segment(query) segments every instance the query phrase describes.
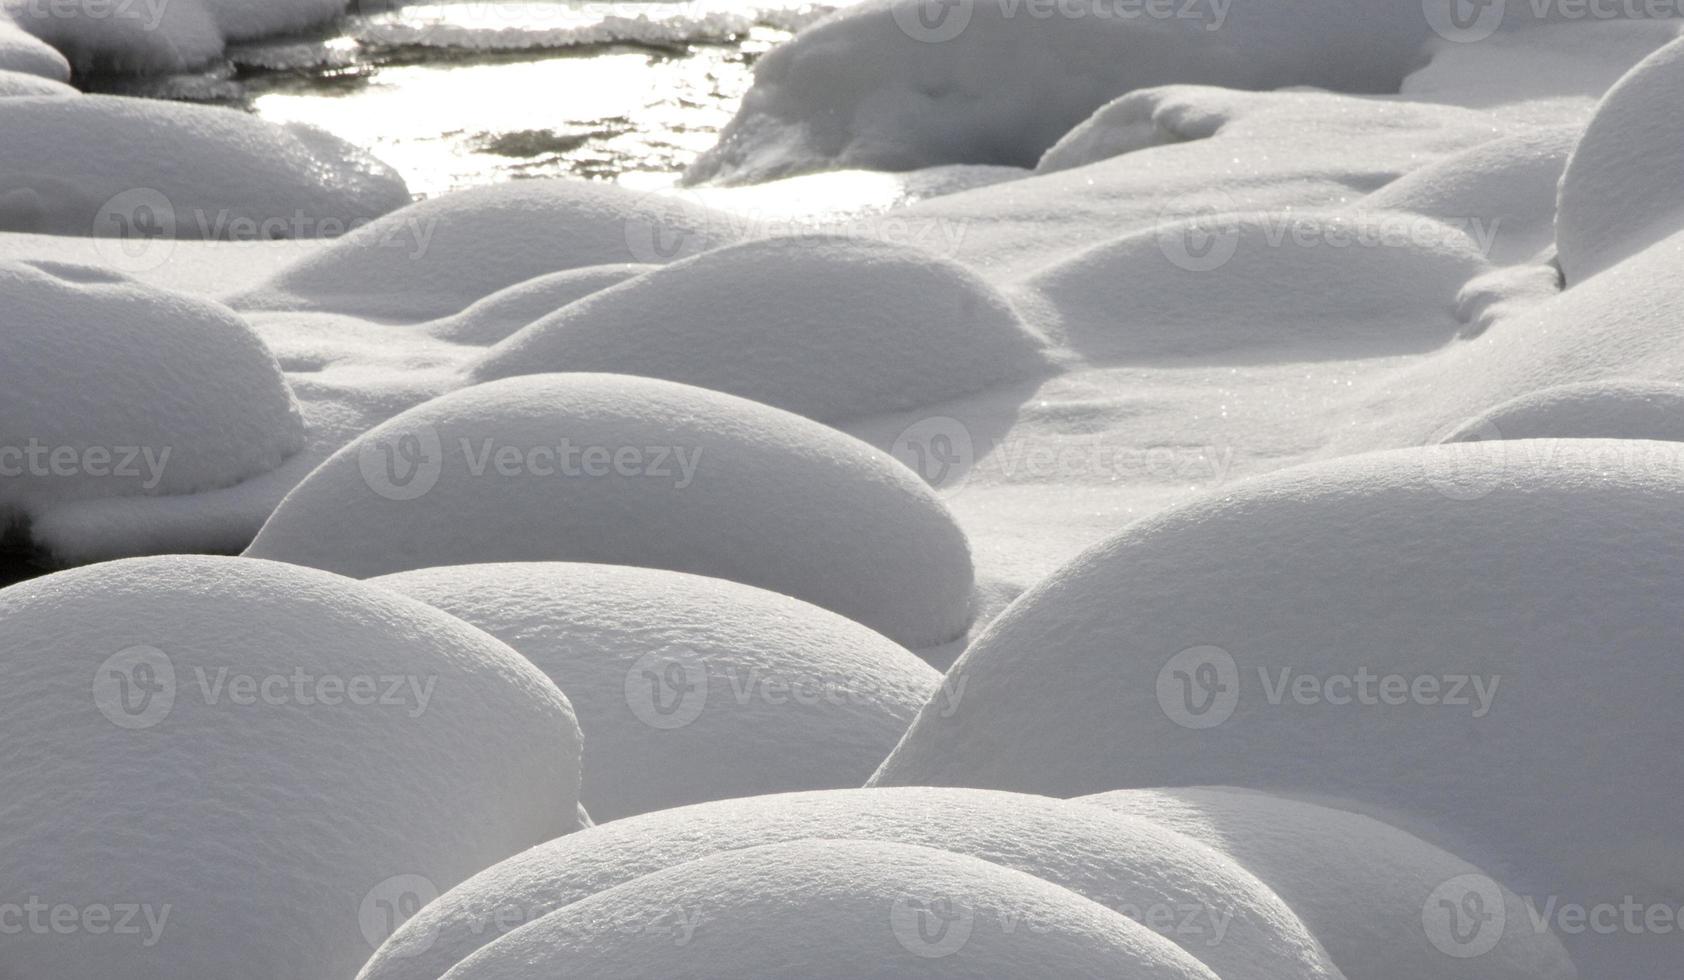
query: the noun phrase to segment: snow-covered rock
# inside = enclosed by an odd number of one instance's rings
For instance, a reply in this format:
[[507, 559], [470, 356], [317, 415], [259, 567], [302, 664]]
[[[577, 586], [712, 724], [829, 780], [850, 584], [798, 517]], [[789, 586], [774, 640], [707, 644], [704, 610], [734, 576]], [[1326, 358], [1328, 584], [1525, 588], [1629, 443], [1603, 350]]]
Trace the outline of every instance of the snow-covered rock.
[[1481, 240], [1460, 229], [1420, 215], [1394, 211], [1296, 209], [1290, 212], [1211, 212], [1189, 216], [1167, 216], [1163, 224], [1099, 244], [1032, 277], [1026, 285], [1057, 310], [1065, 342], [1090, 357], [1115, 358], [1223, 354], [1256, 349], [1314, 351], [1320, 356], [1427, 350], [1447, 342], [1462, 328], [1455, 309], [1456, 293], [1470, 279], [1489, 269]]
[[539, 671], [495, 639], [418, 602], [324, 572], [230, 558], [170, 557], [109, 563], [56, 575], [0, 590], [0, 777], [7, 791], [0, 813], [0, 870], [8, 911], [4, 973], [11, 980], [120, 976], [137, 980], [243, 976], [349, 978], [413, 907], [496, 861], [577, 827], [579, 730], [565, 698]]
[[1561, 181], [1556, 233], [1561, 267], [1571, 287], [1684, 228], [1684, 127], [1675, 108], [1684, 96], [1684, 39], [1679, 39], [1656, 52], [1634, 67], [1604, 96], [1571, 157]]
[[858, 786], [864, 782], [904, 732], [916, 711], [940, 689], [940, 674], [896, 644], [844, 617], [785, 596], [723, 580], [660, 570], [598, 564], [529, 562], [481, 564], [418, 570], [369, 580], [428, 603], [498, 637], [532, 661], [569, 695], [587, 740], [582, 800], [598, 821], [691, 803], [774, 792]]
[[304, 125], [277, 126], [240, 111], [168, 101], [89, 95], [80, 98], [20, 97], [0, 101], [0, 230], [100, 236], [120, 240], [130, 254], [115, 261], [153, 268], [167, 260], [172, 239], [247, 240], [332, 237], [409, 202], [403, 180], [387, 166], [337, 137]]
[[8, 17], [5, 9], [0, 8], [0, 71], [33, 75], [53, 81], [64, 82], [70, 79], [70, 66], [64, 56], [51, 46], [26, 32]]
[[220, 56], [227, 42], [294, 32], [334, 18], [346, 11], [346, 0], [93, 0], [4, 0], [3, 6], [23, 27], [65, 53], [79, 68], [133, 72], [171, 72], [195, 67]]
[[[1048, 881], [1162, 935], [1227, 980], [1267, 980], [1339, 976], [1314, 938], [1274, 893], [1218, 851], [1153, 821], [1106, 813], [1097, 807], [1036, 796], [972, 790], [909, 788], [780, 794], [691, 806], [624, 819], [546, 843], [486, 870], [448, 893], [405, 925], [371, 960], [360, 980], [435, 980], [488, 944], [530, 942], [520, 929], [552, 913], [694, 860], [707, 859], [729, 880], [729, 859], [746, 849], [821, 837], [936, 848]], [[1043, 967], [1018, 976], [1116, 976]], [[999, 928], [992, 908], [980, 906], [976, 930]], [[695, 975], [734, 976], [730, 971], [695, 966]], [[890, 909], [885, 904], [871, 920], [886, 926]], [[805, 961], [784, 976], [808, 976]], [[968, 896], [962, 889], [947, 896], [962, 903]]]
[[[1287, 470], [1135, 524], [1055, 573], [989, 626], [948, 674], [966, 692], [956, 711], [928, 705], [875, 778], [875, 783], [966, 785], [1066, 795], [1165, 785], [1224, 785], [1341, 798], [1462, 856], [1529, 897], [1589, 905], [1626, 895], [1641, 904], [1670, 901], [1684, 886], [1684, 819], [1670, 803], [1684, 777], [1670, 717], [1684, 690], [1676, 664], [1684, 622], [1683, 458], [1674, 442], [1566, 439], [1489, 442], [1372, 454]], [[1587, 976], [1650, 975], [1675, 951], [1664, 934], [1583, 936], [1562, 938]]]
[[534, 324], [490, 350], [471, 372], [476, 381], [552, 371], [603, 371], [661, 378], [726, 392], [827, 422], [927, 405], [1046, 369], [1041, 343], [1005, 297], [969, 268], [924, 251], [871, 239], [830, 236], [762, 239], [710, 251], [598, 293]]
[[613, 184], [556, 179], [522, 180], [443, 195], [410, 206], [364, 228], [357, 235], [309, 257], [233, 301], [236, 308], [323, 310], [397, 319], [430, 319], [451, 315], [500, 290], [550, 273], [592, 266], [631, 263], [663, 263], [722, 245], [736, 236], [736, 221], [677, 197], [636, 193]]
[[1310, 929], [1347, 977], [1408, 977], [1414, 980], [1466, 980], [1470, 959], [1451, 956], [1434, 944], [1422, 923], [1424, 914], [1440, 912], [1432, 904], [1445, 882], [1485, 877], [1493, 883], [1489, 893], [1502, 896], [1505, 926], [1499, 942], [1478, 956], [1477, 969], [1480, 980], [1577, 980], [1578, 974], [1555, 936], [1527, 927], [1526, 909], [1521, 899], [1466, 861], [1383, 822], [1350, 811], [1253, 791], [1220, 787], [1121, 790], [1077, 799], [1115, 812], [1153, 820], [1229, 854], [1283, 898]]
[[1464, 442], [1492, 439], [1591, 438], [1684, 441], [1684, 385], [1661, 382], [1610, 380], [1556, 386], [1513, 399], [1469, 420], [1445, 437], [1444, 442]]
[[489, 295], [456, 314], [427, 323], [423, 328], [430, 335], [441, 339], [470, 344], [493, 344], [503, 340], [537, 320], [545, 317], [578, 300], [659, 266], [632, 263], [623, 263], [566, 270], [539, 276]]
[[230, 485], [276, 467], [305, 444], [299, 408], [273, 356], [247, 324], [227, 309], [210, 301], [141, 284], [104, 268], [52, 262], [0, 262], [0, 491], [0, 510], [15, 510], [28, 517], [73, 501], [99, 497], [180, 494]]
[[285, 499], [246, 552], [363, 577], [423, 567], [493, 561], [583, 561], [665, 568], [728, 579], [777, 591], [841, 613], [915, 649], [950, 641], [967, 628], [973, 575], [967, 540], [938, 498], [914, 473], [886, 454], [816, 422], [732, 396], [652, 379], [582, 373], [531, 376], [477, 385], [424, 403], [375, 428], [327, 460]]
[[527, 980], [534, 976], [629, 977], [727, 976], [744, 980], [891, 980], [911, 974], [944, 980], [1017, 980], [1026, 976], [1111, 977], [1133, 980], [1217, 980], [1217, 974], [1144, 926], [1042, 879], [947, 851], [881, 842], [802, 840], [720, 854], [659, 871], [575, 903], [493, 943], [451, 970], [448, 980]]

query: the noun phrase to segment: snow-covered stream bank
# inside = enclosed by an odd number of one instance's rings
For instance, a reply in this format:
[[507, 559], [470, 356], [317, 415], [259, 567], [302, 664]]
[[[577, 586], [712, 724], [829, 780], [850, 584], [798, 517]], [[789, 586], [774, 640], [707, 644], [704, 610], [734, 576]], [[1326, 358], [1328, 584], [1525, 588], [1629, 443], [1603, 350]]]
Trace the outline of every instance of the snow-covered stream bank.
[[[759, 59], [752, 88], [681, 186], [655, 190], [573, 179], [504, 181], [405, 205], [412, 184], [360, 142], [212, 108], [61, 93], [0, 97], [0, 451], [0, 503], [41, 562], [87, 566], [0, 590], [0, 656], [18, 683], [0, 688], [0, 880], [50, 904], [168, 906], [149, 944], [82, 929], [0, 932], [0, 976], [531, 978], [554, 976], [1339, 978], [1663, 980], [1684, 954], [1684, 769], [1672, 716], [1684, 689], [1684, 382], [1683, 21], [1574, 15], [1550, 5], [1337, 2], [1181, 5], [1195, 17], [1092, 16], [1093, 8], [873, 1], [810, 28]], [[50, 53], [0, 34], [0, 64], [64, 77]], [[359, 703], [346, 694], [360, 678], [396, 680]]]

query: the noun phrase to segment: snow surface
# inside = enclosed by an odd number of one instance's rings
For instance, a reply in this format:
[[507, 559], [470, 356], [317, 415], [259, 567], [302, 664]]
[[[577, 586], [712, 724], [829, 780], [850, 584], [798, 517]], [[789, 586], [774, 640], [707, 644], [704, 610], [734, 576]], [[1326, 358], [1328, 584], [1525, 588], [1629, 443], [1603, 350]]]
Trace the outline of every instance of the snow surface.
[[614, 372], [661, 378], [723, 391], [827, 422], [927, 405], [1045, 371], [1044, 342], [1025, 325], [1007, 299], [970, 269], [929, 252], [867, 238], [833, 237], [794, 239], [774, 237], [716, 249], [603, 290], [534, 324], [488, 351], [471, 372], [474, 381], [561, 370]]
[[1684, 149], [1675, 126], [1654, 124], [1660, 119], [1676, 116], [1676, 106], [1684, 94], [1684, 40], [1678, 40], [1659, 50], [1632, 69], [1605, 95], [1572, 155], [1561, 181], [1557, 233], [1560, 262], [1569, 286], [1587, 279], [1684, 227]]
[[4, 10], [0, 8], [0, 71], [13, 72], [38, 76], [52, 81], [67, 82], [70, 77], [70, 64], [57, 50], [26, 32], [7, 16]]
[[35, 74], [18, 71], [0, 70], [0, 98], [9, 98], [23, 96], [65, 96], [78, 94], [74, 88], [64, 83]]
[[705, 574], [774, 590], [846, 615], [911, 648], [949, 642], [969, 625], [973, 570], [965, 538], [941, 502], [912, 472], [887, 455], [817, 423], [743, 399], [675, 383], [619, 375], [560, 374], [531, 376], [477, 385], [425, 403], [375, 428], [325, 462], [285, 499], [246, 552], [249, 556], [291, 561], [362, 577], [416, 568], [493, 561], [571, 560], [633, 565]]
[[195, 68], [220, 56], [227, 42], [295, 32], [344, 14], [348, 0], [138, 0], [134, 3], [105, 0], [4, 0], [2, 9], [26, 29], [61, 51], [82, 70], [163, 72]]
[[[1402, 924], [1419, 921], [1444, 883], [1487, 873], [1461, 859], [1381, 821], [1350, 811], [1259, 792], [1223, 787], [1119, 790], [1077, 800], [1163, 824], [1228, 854], [1280, 895], [1310, 928], [1347, 977], [1408, 977], [1417, 980], [1466, 980], [1469, 959], [1450, 956], [1434, 945], [1423, 929], [1376, 927], [1382, 923]], [[1501, 895], [1506, 918], [1500, 941], [1476, 959], [1481, 980], [1575, 980], [1579, 975], [1554, 936], [1525, 928], [1526, 909], [1521, 898], [1494, 882], [1490, 892]]]
[[492, 294], [543, 275], [585, 267], [629, 263], [664, 263], [721, 245], [735, 237], [732, 219], [680, 199], [634, 192], [614, 185], [568, 180], [524, 180], [465, 191], [417, 203], [364, 227], [357, 235], [303, 259], [260, 286], [234, 298], [235, 308], [333, 311], [392, 319], [430, 319], [451, 315]]
[[470, 565], [412, 571], [370, 580], [444, 610], [497, 637], [527, 657], [568, 693], [586, 737], [582, 800], [597, 821], [697, 802], [764, 792], [859, 786], [904, 732], [914, 713], [940, 688], [940, 674], [888, 639], [829, 611], [774, 593], [713, 578], [614, 565], [534, 562]]
[[366, 153], [322, 131], [303, 125], [276, 126], [244, 113], [185, 103], [89, 95], [78, 98], [20, 97], [0, 99], [0, 223], [0, 230], [101, 236], [123, 242], [125, 253], [118, 266], [141, 269], [166, 263], [174, 239], [239, 240], [333, 236], [408, 203], [407, 189], [395, 172]]
[[1624, 381], [1612, 380], [1563, 385], [1520, 396], [1474, 418], [1446, 436], [1444, 442], [1464, 442], [1494, 439], [1574, 438], [1600, 438], [1684, 441], [1684, 385], [1661, 382]]
[[[543, 675], [502, 643], [420, 603], [323, 572], [237, 558], [169, 557], [99, 564], [0, 591], [0, 655], [9, 682], [0, 691], [0, 765], [8, 792], [0, 816], [0, 878], [9, 884], [5, 975], [20, 980], [105, 976], [160, 980], [188, 977], [351, 977], [389, 930], [382, 914], [433, 897], [487, 865], [575, 828], [580, 734], [567, 700]], [[105, 924], [81, 914], [49, 928], [19, 927], [19, 907], [33, 898], [51, 907], [106, 910]]]
[[[1684, 774], [1671, 740], [1668, 706], [1679, 697], [1674, 639], [1683, 627], [1684, 534], [1675, 518], [1684, 486], [1684, 459], [1674, 443], [1592, 439], [1487, 442], [1359, 456], [1287, 471], [1137, 524], [1056, 572], [988, 627], [948, 675], [967, 692], [957, 711], [927, 705], [873, 782], [977, 786], [1064, 795], [1171, 784], [1208, 784], [1326, 795], [1396, 817], [1392, 821], [1489, 869], [1525, 895], [1634, 895], [1639, 903], [1663, 901], [1681, 886], [1680, 824], [1670, 801]], [[1589, 975], [1653, 975], [1667, 944], [1653, 935], [1563, 938]], [[1407, 693], [1383, 692], [1381, 677], [1400, 678]]]
[[572, 269], [538, 276], [489, 295], [456, 314], [432, 321], [421, 327], [430, 335], [440, 339], [469, 344], [494, 344], [579, 299], [657, 267], [633, 262]]
[[[506, 956], [507, 944], [523, 947], [562, 920], [544, 918], [569, 907], [582, 917], [595, 897], [635, 889], [652, 874], [748, 849], [821, 838], [877, 843], [877, 855], [895, 855], [911, 844], [985, 861], [1061, 887], [1156, 932], [1227, 980], [1340, 976], [1294, 914], [1266, 886], [1215, 849], [1156, 822], [1044, 797], [973, 790], [909, 788], [790, 793], [684, 807], [622, 820], [541, 845], [489, 869], [440, 898], [404, 926], [371, 960], [360, 980], [434, 980], [487, 945]], [[974, 935], [1000, 928], [995, 909], [967, 888], [946, 895], [958, 903], [976, 903]], [[827, 968], [823, 951], [803, 950], [784, 976], [801, 976]], [[855, 927], [883, 928], [892, 921], [889, 901]], [[921, 900], [937, 899], [942, 887], [927, 881]], [[1016, 975], [1085, 976], [1054, 971]]]

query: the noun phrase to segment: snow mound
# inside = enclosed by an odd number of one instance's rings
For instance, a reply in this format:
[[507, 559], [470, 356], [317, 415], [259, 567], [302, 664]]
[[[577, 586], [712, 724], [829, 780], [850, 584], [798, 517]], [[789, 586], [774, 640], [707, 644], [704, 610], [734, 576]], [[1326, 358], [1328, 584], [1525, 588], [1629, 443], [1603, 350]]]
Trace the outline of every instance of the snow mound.
[[11, 98], [23, 96], [67, 96], [79, 94], [76, 89], [64, 83], [35, 74], [17, 71], [0, 70], [0, 98]]
[[71, 928], [7, 930], [5, 976], [19, 980], [104, 976], [159, 980], [187, 977], [351, 977], [403, 913], [496, 861], [576, 827], [579, 732], [566, 699], [544, 676], [503, 644], [423, 604], [326, 573], [242, 559], [169, 557], [116, 562], [54, 575], [0, 591], [0, 656], [8, 681], [0, 695], [0, 768], [8, 793], [0, 815], [0, 877], [18, 890], [8, 900], [79, 910]]
[[[1270, 890], [1226, 856], [1161, 824], [1050, 798], [975, 790], [912, 788], [793, 793], [697, 805], [620, 820], [544, 844], [486, 870], [442, 897], [405, 925], [370, 961], [361, 980], [435, 980], [488, 943], [528, 941], [521, 927], [596, 896], [698, 859], [727, 860], [742, 849], [824, 838], [935, 848], [1048, 881], [1160, 934], [1228, 980], [1266, 980], [1340, 976], [1296, 917]], [[1019, 976], [1115, 976], [1043, 968]], [[884, 905], [871, 921], [886, 925], [890, 910]], [[784, 976], [808, 976], [806, 963]], [[709, 976], [738, 975], [724, 969]]]
[[481, 299], [459, 313], [426, 324], [424, 328], [430, 336], [461, 343], [492, 344], [501, 341], [537, 320], [557, 311], [575, 301], [658, 266], [625, 263], [568, 270], [540, 276], [514, 285]]
[[[1452, 957], [1435, 946], [1419, 922], [1443, 883], [1484, 874], [1477, 867], [1396, 828], [1361, 814], [1258, 792], [1220, 787], [1121, 790], [1077, 800], [1163, 824], [1228, 854], [1272, 888], [1303, 919], [1347, 977], [1408, 977], [1414, 980], [1466, 980], [1469, 959]], [[1553, 935], [1524, 927], [1526, 910], [1520, 898], [1493, 882], [1492, 893], [1502, 895], [1506, 928], [1499, 943], [1478, 957], [1480, 980], [1577, 980], [1578, 974]]]
[[715, 855], [646, 876], [564, 908], [488, 946], [450, 971], [449, 980], [526, 980], [534, 975], [608, 977], [698, 976], [774, 980], [797, 976], [814, 980], [879, 980], [907, 976], [977, 980], [1015, 980], [1028, 976], [1110, 977], [1145, 980], [1216, 980], [1217, 975], [1176, 947], [1125, 917], [1033, 876], [945, 851], [879, 842], [803, 840]]
[[233, 484], [276, 467], [305, 444], [300, 410], [273, 356], [245, 322], [213, 302], [144, 285], [103, 268], [48, 262], [0, 262], [0, 332], [5, 338], [0, 367], [0, 509], [34, 514], [71, 501], [125, 495], [183, 494]]
[[477, 381], [560, 370], [615, 372], [661, 378], [723, 391], [827, 422], [932, 404], [1044, 369], [1042, 346], [1005, 297], [967, 267], [921, 250], [870, 239], [838, 237], [766, 238], [707, 252], [598, 293], [541, 320], [489, 351], [470, 375]]
[[319, 310], [400, 319], [432, 319], [456, 313], [490, 294], [550, 273], [592, 266], [627, 263], [663, 263], [719, 246], [732, 238], [733, 219], [676, 197], [638, 194], [615, 185], [577, 180], [533, 178], [448, 194], [412, 205], [362, 229], [360, 234], [304, 259], [233, 302], [236, 308]]
[[1684, 386], [1669, 383], [1615, 380], [1562, 385], [1515, 398], [1470, 420], [1444, 438], [1444, 442], [1465, 442], [1491, 439], [1590, 438], [1684, 441]]
[[[1492, 441], [1374, 454], [1290, 469], [1136, 524], [1053, 574], [987, 628], [949, 672], [949, 686], [966, 685], [958, 711], [924, 710], [875, 778], [879, 784], [956, 784], [1070, 795], [1120, 788], [1209, 784], [1338, 797], [1464, 856], [1529, 894], [1591, 904], [1614, 894], [1652, 903], [1684, 888], [1684, 817], [1667, 802], [1684, 779], [1670, 717], [1684, 690], [1676, 664], [1684, 622], [1683, 458], [1675, 443], [1603, 440]], [[1582, 956], [1589, 935], [1562, 939], [1587, 976], [1655, 975]], [[1665, 945], [1622, 934], [1609, 944], [1639, 958]]]
[[284, 500], [250, 547], [248, 555], [292, 561], [362, 577], [416, 568], [493, 561], [583, 561], [671, 569], [722, 578], [781, 592], [853, 618], [914, 649], [951, 641], [967, 627], [973, 576], [968, 543], [943, 504], [915, 474], [886, 454], [818, 423], [736, 397], [663, 381], [614, 375], [564, 374], [525, 377], [475, 386], [424, 403], [368, 432], [320, 466]]
[[1684, 135], [1675, 109], [1684, 94], [1684, 38], [1655, 52], [1628, 72], [1603, 98], [1571, 157], [1561, 181], [1556, 234], [1561, 266], [1569, 285], [1582, 282], [1684, 227]]
[[1107, 242], [1051, 266], [1029, 279], [1027, 286], [1056, 309], [1067, 344], [1090, 356], [1117, 358], [1215, 354], [1261, 349], [1308, 351], [1311, 357], [1426, 350], [1442, 345], [1462, 328], [1454, 306], [1458, 290], [1470, 279], [1490, 269], [1478, 240], [1465, 231], [1423, 216], [1390, 211], [1296, 209], [1291, 212], [1212, 213], [1184, 217]]
[[1179, 101], [1168, 97], [1170, 90], [1156, 88], [1132, 92], [1108, 102], [1068, 132], [1042, 154], [1035, 168], [1038, 174], [1070, 169], [1149, 147], [1207, 138], [1215, 134], [1232, 118], [1231, 114], [1214, 109], [1209, 103]]
[[588, 741], [582, 799], [597, 821], [696, 802], [764, 793], [861, 785], [903, 734], [913, 715], [940, 688], [940, 674], [899, 646], [848, 619], [796, 599], [718, 579], [624, 566], [533, 562], [424, 569], [370, 580], [444, 610], [508, 643], [538, 666], [570, 696]]
[[174, 72], [196, 67], [219, 57], [229, 41], [292, 33], [344, 14], [347, 0], [138, 0], [134, 3], [105, 0], [4, 0], [4, 8], [25, 28], [64, 53], [79, 69], [126, 72]]
[[276, 126], [239, 111], [166, 101], [89, 95], [75, 99], [27, 97], [0, 99], [0, 222], [0, 230], [99, 236], [120, 240], [127, 254], [113, 259], [125, 268], [156, 268], [168, 258], [172, 239], [251, 239], [330, 237], [409, 202], [403, 180], [388, 167], [339, 138], [303, 125]]
[[56, 49], [23, 30], [8, 17], [5, 9], [0, 8], [0, 71], [33, 75], [53, 81], [66, 82], [70, 77], [70, 64]]

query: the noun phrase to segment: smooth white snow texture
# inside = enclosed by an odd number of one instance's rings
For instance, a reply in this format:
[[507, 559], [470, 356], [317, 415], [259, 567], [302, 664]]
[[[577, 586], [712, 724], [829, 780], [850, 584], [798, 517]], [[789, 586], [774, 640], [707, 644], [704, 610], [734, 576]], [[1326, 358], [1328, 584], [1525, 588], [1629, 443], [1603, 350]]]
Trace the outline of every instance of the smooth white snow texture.
[[[821, 838], [923, 846], [989, 862], [1058, 885], [1159, 934], [1228, 980], [1265, 980], [1340, 976], [1294, 914], [1266, 887], [1224, 855], [1161, 824], [1045, 797], [960, 789], [908, 788], [779, 794], [685, 807], [616, 821], [533, 848], [474, 877], [410, 920], [370, 961], [361, 980], [436, 980], [459, 961], [510, 933], [509, 942], [523, 942], [517, 930], [555, 911], [687, 862], [717, 856], [720, 868], [744, 848]], [[714, 961], [700, 960], [688, 975], [733, 976]], [[977, 929], [999, 930], [991, 909], [980, 910]], [[804, 976], [818, 965], [802, 962], [788, 976]], [[872, 924], [887, 925], [891, 910], [885, 904]], [[1042, 970], [1022, 976], [1086, 976]], [[908, 965], [906, 974], [924, 975]]]
[[1444, 438], [1445, 443], [1493, 439], [1596, 438], [1684, 441], [1684, 385], [1658, 382], [1612, 380], [1556, 386], [1510, 400], [1466, 422]]
[[70, 79], [70, 67], [68, 61], [56, 49], [26, 32], [8, 17], [4, 9], [0, 9], [0, 70], [33, 75], [53, 81], [64, 82]]
[[426, 323], [421, 329], [435, 338], [466, 344], [495, 344], [571, 303], [659, 266], [632, 263], [587, 267], [546, 274], [508, 287], [483, 298], [456, 314]]
[[91, 566], [0, 590], [0, 777], [7, 789], [0, 815], [0, 877], [10, 909], [35, 901], [77, 912], [34, 913], [50, 926], [7, 929], [4, 974], [10, 980], [117, 977], [151, 980], [247, 976], [349, 980], [391, 929], [392, 920], [493, 862], [576, 828], [580, 733], [567, 700], [546, 677], [501, 642], [423, 604], [323, 572], [243, 559], [166, 556]]
[[64, 83], [30, 73], [0, 69], [0, 98], [10, 98], [24, 96], [70, 96], [79, 94], [76, 89]]
[[762, 239], [707, 252], [597, 293], [534, 324], [490, 350], [471, 370], [475, 381], [551, 371], [603, 371], [662, 378], [730, 393], [826, 422], [930, 404], [1045, 370], [1043, 343], [1023, 322], [1008, 300], [972, 270], [934, 254], [873, 239], [831, 236]]
[[973, 574], [967, 540], [931, 488], [893, 457], [818, 423], [740, 398], [685, 385], [628, 376], [579, 373], [529, 376], [474, 386], [424, 403], [371, 430], [326, 461], [283, 501], [246, 553], [364, 577], [416, 568], [493, 561], [585, 561], [671, 569], [737, 581], [794, 596], [852, 618], [913, 649], [956, 638], [968, 626]]
[[586, 738], [582, 800], [598, 822], [695, 802], [773, 792], [859, 786], [904, 733], [914, 713], [939, 690], [940, 674], [891, 641], [842, 616], [788, 597], [723, 580], [668, 571], [601, 564], [527, 562], [493, 563], [417, 570], [369, 580], [442, 609], [504, 641], [536, 664], [570, 696]]

